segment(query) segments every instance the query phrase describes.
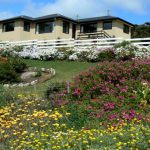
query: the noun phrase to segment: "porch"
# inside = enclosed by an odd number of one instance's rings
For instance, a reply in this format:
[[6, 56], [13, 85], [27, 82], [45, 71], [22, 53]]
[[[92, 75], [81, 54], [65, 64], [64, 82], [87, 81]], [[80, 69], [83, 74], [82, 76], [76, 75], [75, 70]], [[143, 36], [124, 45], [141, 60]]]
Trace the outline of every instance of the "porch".
[[103, 30], [99, 30], [101, 31], [96, 31], [88, 33], [79, 32], [77, 36], [77, 39], [98, 39], [111, 38], [115, 38], [113, 37], [112, 37], [107, 33]]

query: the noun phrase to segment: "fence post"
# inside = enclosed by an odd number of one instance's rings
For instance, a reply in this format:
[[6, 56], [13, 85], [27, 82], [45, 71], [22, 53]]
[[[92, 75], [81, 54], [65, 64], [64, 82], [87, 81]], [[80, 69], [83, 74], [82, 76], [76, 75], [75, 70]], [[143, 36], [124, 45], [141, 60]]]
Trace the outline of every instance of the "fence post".
[[67, 92], [69, 95], [70, 91], [70, 83], [71, 82], [67, 81]]

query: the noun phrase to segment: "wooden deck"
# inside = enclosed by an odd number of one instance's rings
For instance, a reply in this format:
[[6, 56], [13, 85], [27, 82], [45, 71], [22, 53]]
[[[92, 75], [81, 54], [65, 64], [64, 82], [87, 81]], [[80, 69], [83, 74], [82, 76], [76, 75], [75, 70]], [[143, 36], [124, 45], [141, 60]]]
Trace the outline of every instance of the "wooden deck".
[[77, 36], [77, 39], [97, 39], [108, 38], [112, 38], [110, 35], [105, 32], [106, 31], [100, 30], [102, 31], [99, 31], [91, 33], [83, 33], [79, 32]]

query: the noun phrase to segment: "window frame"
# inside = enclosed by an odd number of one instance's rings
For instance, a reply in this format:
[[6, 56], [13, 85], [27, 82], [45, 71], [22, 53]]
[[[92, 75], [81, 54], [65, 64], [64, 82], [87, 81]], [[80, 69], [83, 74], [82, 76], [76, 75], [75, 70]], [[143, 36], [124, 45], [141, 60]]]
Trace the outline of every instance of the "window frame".
[[[103, 30], [112, 30], [112, 21], [104, 21], [103, 24]], [[109, 25], [108, 27], [104, 24], [109, 24], [107, 23], [111, 24], [109, 28]]]
[[[80, 33], [94, 33], [97, 32], [97, 22], [93, 22], [93, 23], [82, 24], [80, 25]], [[93, 28], [95, 28], [95, 29], [92, 29], [92, 26], [91, 25], [93, 25]], [[96, 26], [94, 27], [94, 26]], [[91, 26], [91, 27], [90, 26]], [[91, 28], [91, 29], [90, 28]], [[93, 31], [92, 31], [93, 30]]]
[[[29, 32], [30, 32], [30, 28], [30, 22], [26, 21], [24, 21], [24, 31]], [[26, 23], [28, 23], [26, 25], [29, 25], [29, 26], [26, 27], [28, 28], [25, 28], [25, 22]]]
[[130, 27], [128, 25], [124, 24], [123, 25], [123, 32], [127, 34], [129, 34], [130, 30]]
[[[15, 22], [13, 21], [9, 22], [7, 22], [2, 24], [2, 32], [13, 32], [15, 29]], [[6, 30], [6, 25], [8, 24], [13, 24], [13, 29], [11, 30]]]
[[[41, 34], [48, 33], [52, 33], [54, 30], [54, 21], [43, 21], [45, 22], [40, 22], [36, 23], [36, 34]], [[51, 23], [51, 25], [52, 29], [48, 31], [46, 31], [45, 27], [47, 26], [44, 27], [44, 31], [40, 31], [40, 26], [41, 24], [45, 24], [46, 26], [46, 23]]]
[[70, 26], [70, 22], [66, 21], [63, 21], [63, 33], [68, 34], [69, 34]]

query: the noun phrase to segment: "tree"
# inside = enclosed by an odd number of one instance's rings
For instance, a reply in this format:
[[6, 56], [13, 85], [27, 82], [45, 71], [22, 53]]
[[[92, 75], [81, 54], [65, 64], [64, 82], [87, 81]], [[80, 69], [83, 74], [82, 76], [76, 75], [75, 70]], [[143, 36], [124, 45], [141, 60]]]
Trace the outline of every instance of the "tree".
[[150, 37], [150, 22], [145, 22], [144, 24], [140, 25], [135, 25], [132, 29], [131, 37], [134, 38], [143, 38]]

